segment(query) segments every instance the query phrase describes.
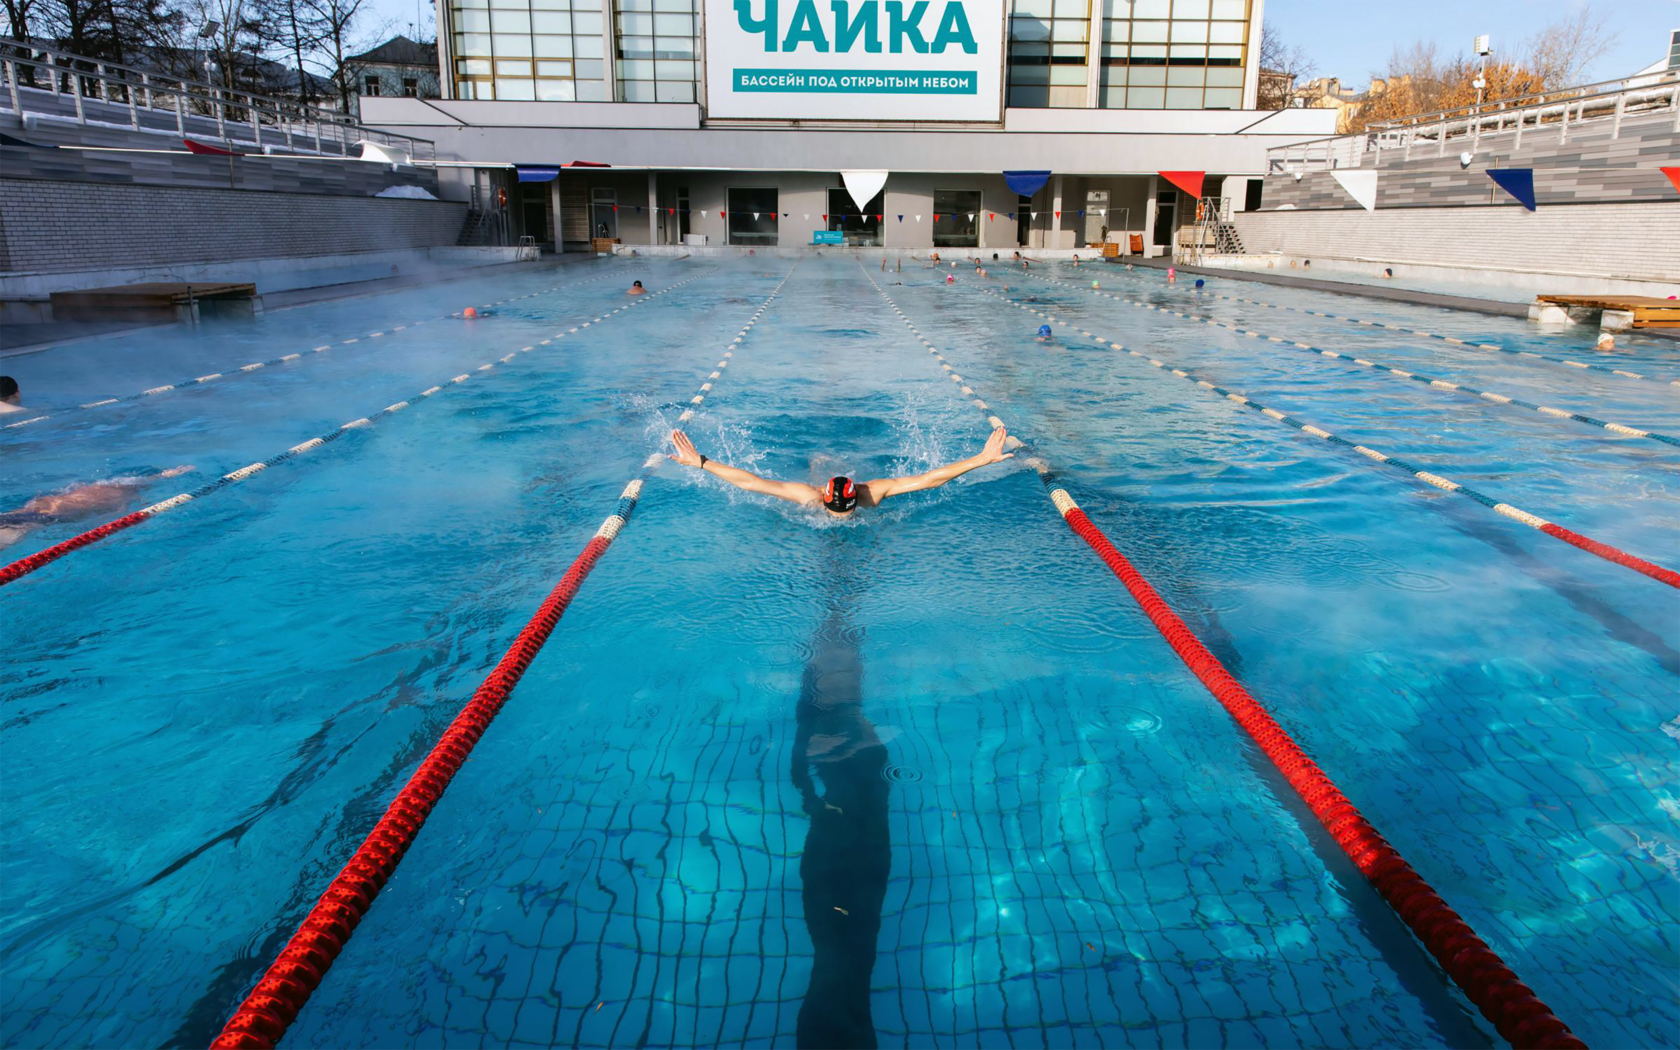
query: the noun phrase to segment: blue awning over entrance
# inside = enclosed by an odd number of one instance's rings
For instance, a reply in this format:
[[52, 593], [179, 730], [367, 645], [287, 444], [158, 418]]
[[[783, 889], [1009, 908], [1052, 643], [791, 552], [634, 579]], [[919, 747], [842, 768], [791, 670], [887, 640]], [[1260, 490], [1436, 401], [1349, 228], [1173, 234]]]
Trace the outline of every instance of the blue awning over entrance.
[[1044, 187], [1052, 175], [1051, 171], [1004, 171], [1003, 174], [1010, 189], [1022, 196], [1031, 197]]
[[545, 182], [554, 180], [558, 175], [561, 169], [557, 166], [538, 166], [516, 165], [517, 181], [521, 183], [528, 182]]

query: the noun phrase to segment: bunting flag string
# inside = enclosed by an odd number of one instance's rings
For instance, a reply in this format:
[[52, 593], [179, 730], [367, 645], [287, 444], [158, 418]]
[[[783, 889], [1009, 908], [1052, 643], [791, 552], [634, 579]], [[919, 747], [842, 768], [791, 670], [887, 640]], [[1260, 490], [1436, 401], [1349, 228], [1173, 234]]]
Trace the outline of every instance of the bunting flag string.
[[1030, 216], [1033, 221], [1036, 221], [1039, 213], [1035, 210], [1030, 211]]
[[902, 223], [904, 219], [904, 214], [898, 214], [897, 219], [899, 223]]
[[1532, 168], [1519, 168], [1493, 169], [1489, 168], [1486, 173], [1498, 186], [1518, 201], [1528, 210], [1532, 212], [1537, 210]]
[[922, 221], [922, 215], [917, 214], [913, 217], [918, 224]]
[[967, 213], [967, 219], [972, 223], [976, 216], [976, 213]]
[[936, 224], [940, 219], [940, 213], [933, 213], [933, 220]]
[[828, 221], [829, 217], [828, 213], [822, 213], [822, 219], [825, 223]]
[[1062, 212], [1060, 210], [1056, 210], [1054, 213], [1057, 220], [1059, 220], [1061, 216]]
[[751, 213], [753, 220], [756, 221], [759, 219], [761, 213], [755, 211]]
[[995, 221], [996, 217], [996, 213], [988, 213], [989, 221]]
[[720, 209], [720, 218], [726, 219], [728, 212], [725, 210]]
[[1202, 193], [1205, 171], [1158, 171], [1158, 175], [1180, 190], [1193, 197], [1200, 198]]
[[883, 217], [881, 213], [877, 213], [875, 217], [877, 222], [883, 221]]
[[1331, 169], [1331, 174], [1337, 183], [1365, 210], [1369, 212], [1375, 209], [1379, 172], [1375, 169], [1338, 169]]

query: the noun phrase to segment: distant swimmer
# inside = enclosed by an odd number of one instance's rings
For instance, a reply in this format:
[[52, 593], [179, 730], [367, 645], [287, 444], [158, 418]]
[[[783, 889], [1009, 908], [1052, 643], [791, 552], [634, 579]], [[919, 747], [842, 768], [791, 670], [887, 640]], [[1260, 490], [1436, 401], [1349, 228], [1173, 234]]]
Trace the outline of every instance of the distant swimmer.
[[626, 294], [633, 295], [639, 295], [646, 294], [646, 290], [640, 280], [636, 280]]
[[709, 473], [743, 490], [771, 496], [808, 507], [820, 506], [832, 517], [848, 517], [856, 507], [875, 507], [887, 497], [939, 487], [972, 470], [1013, 457], [1013, 453], [1003, 451], [1007, 435], [1005, 428], [999, 427], [993, 431], [981, 452], [974, 456], [918, 475], [880, 479], [859, 483], [845, 476], [832, 477], [822, 489], [809, 484], [762, 478], [747, 471], [722, 464], [699, 453], [687, 435], [678, 429], [670, 434], [677, 451], [668, 457], [677, 463]]
[[153, 480], [174, 477], [196, 469], [188, 464], [165, 470], [74, 486], [64, 492], [34, 497], [17, 510], [0, 514], [0, 549], [12, 545], [36, 528], [117, 512], [126, 508], [138, 491]]
[[19, 385], [12, 376], [0, 376], [0, 415], [22, 412], [26, 410], [21, 405], [21, 397]]
[[1047, 323], [1039, 327], [1036, 338], [1036, 342], [1046, 343], [1051, 341], [1052, 337], [1052, 332], [1051, 328]]

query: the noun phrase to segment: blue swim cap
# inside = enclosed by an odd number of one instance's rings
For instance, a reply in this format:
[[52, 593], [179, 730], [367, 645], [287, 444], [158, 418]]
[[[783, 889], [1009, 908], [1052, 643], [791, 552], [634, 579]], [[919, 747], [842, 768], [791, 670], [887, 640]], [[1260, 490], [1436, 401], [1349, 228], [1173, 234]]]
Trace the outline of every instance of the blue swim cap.
[[1048, 337], [1051, 333], [1051, 329], [1049, 325], [1045, 324], [1040, 326], [1038, 330], [1038, 335], [1041, 337]]
[[1197, 279], [1195, 283], [1195, 288], [1202, 288], [1205, 283], [1203, 279]]

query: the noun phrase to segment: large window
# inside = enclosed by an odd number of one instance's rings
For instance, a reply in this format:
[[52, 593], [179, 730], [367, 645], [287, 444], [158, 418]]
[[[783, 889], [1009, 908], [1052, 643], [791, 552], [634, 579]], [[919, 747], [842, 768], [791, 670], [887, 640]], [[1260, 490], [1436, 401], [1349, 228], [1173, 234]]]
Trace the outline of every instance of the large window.
[[1159, 109], [1240, 109], [1250, 0], [1100, 0], [1103, 5], [1100, 105], [1106, 108]]
[[603, 55], [603, 0], [449, 0], [456, 97], [474, 99], [569, 101], [599, 101], [609, 99]]
[[1102, 0], [1014, 0], [1009, 29], [1009, 106], [1081, 108], [1085, 106], [1091, 3]]
[[619, 100], [634, 102], [694, 102], [697, 73], [695, 0], [617, 0], [616, 29], [617, 35]]
[[865, 211], [860, 213], [848, 191], [843, 188], [830, 188], [827, 194], [827, 231], [842, 231], [845, 244], [859, 246], [880, 246], [882, 242], [883, 210], [884, 189], [867, 203]]
[[779, 190], [772, 188], [730, 188], [727, 193], [728, 211], [727, 221], [728, 243], [732, 245], [761, 246], [776, 246], [779, 240], [777, 214], [779, 203]]
[[932, 237], [934, 247], [978, 247], [978, 222], [983, 196], [977, 191], [936, 189], [933, 198], [935, 218]]

